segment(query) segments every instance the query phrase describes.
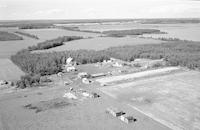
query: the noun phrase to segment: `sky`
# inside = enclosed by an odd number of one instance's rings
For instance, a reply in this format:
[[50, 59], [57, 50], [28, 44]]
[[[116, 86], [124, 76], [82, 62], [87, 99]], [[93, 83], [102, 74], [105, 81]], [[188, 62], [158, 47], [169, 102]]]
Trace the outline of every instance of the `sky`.
[[108, 19], [129, 18], [200, 18], [200, 0], [0, 0], [0, 20], [14, 20], [37, 19]]

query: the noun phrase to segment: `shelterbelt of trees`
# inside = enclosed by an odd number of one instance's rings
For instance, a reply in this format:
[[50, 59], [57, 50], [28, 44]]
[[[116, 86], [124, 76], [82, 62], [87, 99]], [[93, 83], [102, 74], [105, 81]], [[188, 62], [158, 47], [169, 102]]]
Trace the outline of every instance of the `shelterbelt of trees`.
[[35, 39], [40, 39], [35, 35], [23, 32], [17, 31], [15, 33], [29, 37]]
[[61, 36], [63, 37], [59, 37], [55, 39], [49, 40], [47, 40], [43, 42], [39, 43], [36, 45], [28, 47], [29, 52], [30, 51], [37, 50], [42, 50], [52, 48], [58, 46], [60, 46], [64, 44], [64, 42], [67, 42], [75, 40], [83, 39], [83, 37], [79, 36]]
[[0, 31], [0, 41], [5, 41], [18, 40], [23, 40], [23, 38], [13, 33], [6, 32], [4, 31]]
[[39, 80], [32, 79], [30, 75], [33, 77], [38, 77], [34, 75], [40, 76], [54, 74], [60, 72], [62, 66], [65, 62], [68, 57], [73, 57], [79, 64], [83, 64], [101, 62], [108, 59], [112, 57], [127, 61], [132, 61], [136, 58], [142, 58], [159, 59], [164, 58], [169, 65], [178, 66], [182, 66], [187, 67], [191, 69], [200, 69], [200, 43], [194, 42], [176, 41], [160, 44], [137, 45], [131, 46], [115, 47], [109, 48], [105, 50], [96, 51], [92, 50], [84, 50], [68, 51], [60, 52], [44, 53], [38, 54], [32, 53], [27, 49], [21, 51], [11, 57], [11, 60], [25, 72], [29, 75], [27, 80], [24, 76], [18, 84], [23, 87], [31, 86], [30, 84], [26, 85], [29, 80], [32, 84], [34, 80], [35, 81]]
[[102, 33], [107, 35], [108, 36], [119, 37], [123, 37], [129, 35], [135, 35], [150, 34], [163, 34], [167, 32], [161, 32], [160, 30], [156, 29], [132, 29], [130, 30], [117, 30], [103, 31]]

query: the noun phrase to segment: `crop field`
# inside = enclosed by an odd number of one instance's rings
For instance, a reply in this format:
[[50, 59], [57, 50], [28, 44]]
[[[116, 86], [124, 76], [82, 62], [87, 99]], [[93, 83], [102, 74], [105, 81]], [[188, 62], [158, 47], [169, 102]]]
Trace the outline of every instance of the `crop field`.
[[29, 29], [23, 30], [26, 32], [30, 34], [36, 35], [37, 36], [41, 39], [43, 40], [47, 40], [56, 38], [60, 36], [77, 36], [90, 37], [94, 37], [99, 36], [99, 34], [91, 33], [80, 32], [76, 31], [72, 31], [60, 29], [54, 29], [56, 28], [52, 29], [52, 28], [50, 29]]
[[13, 33], [6, 32], [4, 31], [0, 31], [0, 41], [6, 41], [19, 40], [23, 40], [23, 38]]
[[19, 79], [20, 77], [20, 76], [24, 74], [24, 72], [23, 72], [14, 64], [8, 59], [0, 59], [0, 79], [3, 80], [14, 80], [14, 81]]
[[[158, 24], [160, 23], [154, 24], [148, 24], [148, 22], [146, 23], [140, 24], [142, 23], [127, 22], [126, 22], [119, 24], [120, 23], [106, 24], [97, 24], [79, 25], [75, 25], [73, 26], [79, 27], [80, 30], [101, 31], [100, 32], [112, 30], [121, 30], [140, 29], [158, 29], [162, 31], [162, 32], [166, 32], [169, 34], [146, 34], [143, 36], [148, 37], [152, 37], [156, 38], [160, 37], [171, 38], [178, 38], [182, 40], [187, 40], [200, 41], [200, 38], [198, 34], [200, 33], [200, 24], [189, 24], [191, 23], [186, 24], [182, 23], [176, 24]], [[64, 25], [62, 26], [66, 26], [68, 25]]]
[[28, 47], [28, 46], [32, 46], [38, 44], [36, 43], [40, 42], [40, 40], [36, 40], [31, 38], [25, 38], [24, 36], [24, 40], [10, 41], [0, 41], [0, 58], [8, 58], [12, 55], [13, 55], [17, 52]]
[[119, 46], [130, 45], [147, 44], [158, 44], [163, 43], [163, 41], [150, 39], [146, 39], [130, 37], [117, 38], [111, 37], [95, 37], [97, 38], [86, 39], [78, 40], [65, 43], [65, 45], [61, 46], [46, 50], [38, 51], [34, 51], [37, 52], [48, 52], [57, 51], [74, 50], [84, 49], [95, 50], [102, 50], [111, 47]]
[[189, 71], [183, 70], [183, 71], [167, 75], [160, 76], [146, 79], [137, 80], [133, 82], [125, 83], [112, 86], [107, 86], [100, 88], [101, 91], [110, 96], [121, 102], [125, 103], [130, 107], [142, 113], [174, 130], [199, 130], [200, 128], [200, 80], [199, 82], [200, 77], [200, 73], [196, 71]]

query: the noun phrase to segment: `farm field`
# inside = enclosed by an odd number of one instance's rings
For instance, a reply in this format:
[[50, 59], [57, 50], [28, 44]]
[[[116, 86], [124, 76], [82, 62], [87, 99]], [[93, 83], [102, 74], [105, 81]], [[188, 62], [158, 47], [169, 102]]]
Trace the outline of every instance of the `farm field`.
[[84, 32], [72, 31], [61, 29], [51, 28], [49, 29], [25, 29], [24, 31], [31, 34], [36, 35], [41, 39], [43, 40], [47, 40], [56, 38], [60, 36], [76, 36], [91, 37], [96, 37], [100, 35], [101, 34], [89, 33]]
[[190, 130], [194, 129], [199, 130], [200, 128], [200, 87], [199, 85], [200, 73], [196, 71], [185, 71], [180, 72], [162, 76], [140, 80], [136, 80], [133, 82], [124, 83], [112, 86], [106, 86], [102, 88], [99, 88], [101, 91], [119, 101], [128, 104], [132, 109], [136, 110], [165, 125], [172, 129], [177, 130], [183, 130], [181, 129]]
[[24, 72], [19, 69], [17, 65], [16, 67], [15, 63], [14, 65], [10, 59], [0, 59], [0, 79], [3, 80], [8, 80], [13, 81], [13, 80], [15, 81], [21, 78], [19, 77], [25, 74], [24, 73]]
[[163, 42], [165, 41], [163, 41], [150, 39], [146, 39], [134, 37], [124, 37], [120, 38], [108, 37], [95, 37], [97, 38], [85, 39], [79, 40], [68, 42], [64, 45], [57, 47], [46, 50], [38, 51], [33, 51], [36, 52], [48, 52], [57, 51], [74, 50], [84, 49], [95, 50], [102, 50], [111, 47], [119, 46], [130, 45], [147, 44], [159, 44]]
[[[140, 29], [157, 29], [163, 32], [167, 32], [169, 34], [144, 34], [145, 37], [152, 37], [156, 38], [160, 37], [171, 38], [178, 38], [182, 40], [187, 40], [200, 41], [200, 38], [198, 34], [200, 33], [200, 24], [198, 23], [190, 24], [192, 23], [182, 24], [181, 23], [175, 24], [144, 24], [133, 22], [120, 22], [122, 23], [104, 24], [90, 24], [86, 25], [82, 24], [77, 24], [79, 25], [74, 24], [73, 26], [79, 27], [81, 31], [82, 30], [99, 31], [101, 31], [100, 32], [112, 30], [121, 30]], [[70, 26], [67, 24], [63, 24], [65, 25], [60, 24], [60, 26]]]
[[24, 37], [24, 40], [12, 41], [1, 41], [0, 44], [0, 59], [3, 58], [10, 58], [11, 55], [13, 55], [19, 51], [28, 47], [29, 46], [35, 45], [42, 40], [35, 40], [31, 38], [28, 38]]
[[[43, 41], [44, 40], [39, 40], [30, 38], [25, 36], [19, 35], [19, 36], [23, 37], [23, 40], [19, 40], [7, 41], [0, 41], [0, 59], [3, 58], [11, 58], [9, 57], [22, 49], [24, 49], [28, 47], [29, 46], [35, 45], [39, 42]], [[13, 33], [16, 31], [18, 31], [18, 29], [16, 28], [0, 28], [0, 31], [7, 31]]]

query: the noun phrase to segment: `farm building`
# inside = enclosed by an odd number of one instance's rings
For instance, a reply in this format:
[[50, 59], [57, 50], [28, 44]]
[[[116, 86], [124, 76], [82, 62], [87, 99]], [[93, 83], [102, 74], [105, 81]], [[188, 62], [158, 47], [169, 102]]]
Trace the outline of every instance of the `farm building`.
[[86, 78], [83, 78], [82, 81], [83, 83], [88, 84], [92, 83], [92, 81]]
[[118, 62], [114, 62], [116, 63], [112, 64], [113, 67], [123, 67], [123, 64]]
[[72, 72], [76, 71], [76, 68], [74, 66], [70, 66], [66, 68], [67, 73], [68, 72]]
[[135, 66], [141, 67], [144, 68], [151, 68], [155, 67], [164, 66], [166, 65], [166, 62], [162, 59], [153, 60], [149, 59], [135, 59], [133, 63], [132, 61], [132, 65]]
[[80, 79], [85, 78], [89, 78], [90, 76], [91, 75], [85, 72], [80, 72], [82, 73], [78, 73], [78, 78], [82, 78]]
[[66, 61], [66, 64], [69, 65], [72, 63], [73, 59], [74, 58], [69, 57]]
[[62, 72], [60, 72], [56, 74], [58, 75], [56, 76], [62, 77], [63, 73]]
[[4, 85], [9, 83], [5, 80], [0, 80], [0, 85]]
[[107, 75], [104, 73], [98, 73], [96, 74], [91, 74], [91, 77], [94, 78], [105, 76]]
[[106, 112], [110, 114], [115, 117], [118, 117], [125, 114], [126, 113], [122, 111], [117, 109], [118, 108], [107, 108]]
[[133, 118], [135, 117], [122, 115], [120, 116], [120, 120], [128, 124], [136, 121], [138, 119]]

